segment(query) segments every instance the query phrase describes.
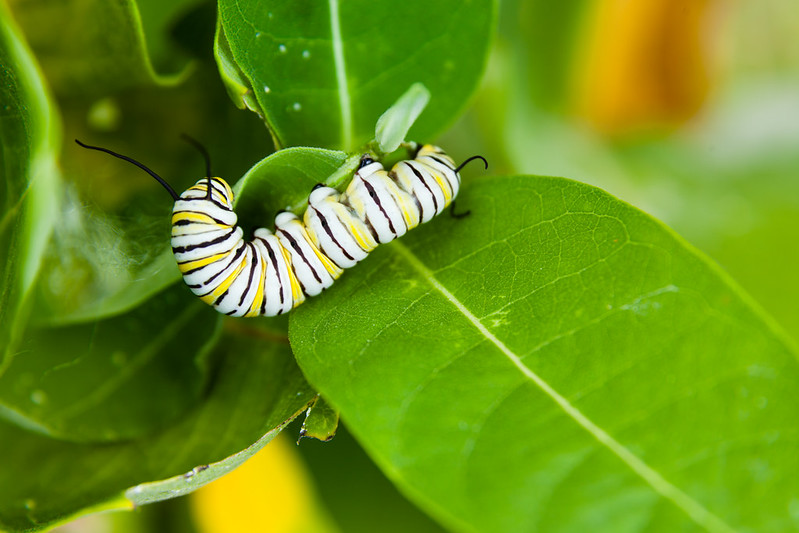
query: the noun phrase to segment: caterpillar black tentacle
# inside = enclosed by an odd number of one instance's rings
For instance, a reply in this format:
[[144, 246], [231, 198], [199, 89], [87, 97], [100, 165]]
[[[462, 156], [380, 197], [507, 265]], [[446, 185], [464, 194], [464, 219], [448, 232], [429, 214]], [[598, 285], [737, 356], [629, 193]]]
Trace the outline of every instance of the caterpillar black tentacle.
[[80, 146], [84, 148], [100, 151], [126, 161], [133, 164], [146, 172], [156, 179], [167, 191], [171, 196], [176, 201], [179, 197], [172, 187], [162, 178], [150, 169], [141, 163], [127, 156], [117, 153], [105, 148], [88, 145], [83, 143], [77, 139], [74, 141]]
[[181, 138], [197, 149], [203, 157], [205, 163], [206, 171], [205, 177], [207, 178], [207, 194], [206, 199], [211, 199], [211, 177], [212, 177], [210, 156], [204, 145], [192, 137], [182, 132]]
[[480, 159], [487, 165], [486, 160], [480, 156], [469, 158], [459, 166], [442, 150], [436, 146], [410, 144], [415, 154], [413, 159], [398, 162], [388, 171], [368, 154], [364, 156], [344, 194], [322, 184], [316, 185], [310, 193], [307, 208], [302, 219], [287, 211], [280, 212], [275, 219], [275, 232], [265, 228], [255, 230], [253, 239], [246, 242], [233, 208], [233, 191], [224, 180], [210, 175], [210, 164], [207, 152], [198, 142], [188, 138], [204, 155], [208, 175], [178, 196], [162, 178], [140, 163], [109, 150], [77, 142], [83, 147], [102, 151], [137, 165], [158, 180], [175, 199], [172, 217], [172, 249], [185, 282], [193, 293], [222, 313], [232, 316], [272, 316], [283, 314], [332, 285], [345, 269], [353, 267], [377, 246], [393, 240], [444, 211], [458, 194], [461, 180], [458, 172], [471, 160]]

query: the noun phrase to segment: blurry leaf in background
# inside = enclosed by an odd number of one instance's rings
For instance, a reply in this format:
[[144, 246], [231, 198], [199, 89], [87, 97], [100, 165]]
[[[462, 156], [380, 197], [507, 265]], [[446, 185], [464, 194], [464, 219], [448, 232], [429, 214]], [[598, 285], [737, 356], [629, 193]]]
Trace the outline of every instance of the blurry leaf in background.
[[794, 2], [783, 0], [762, 0], [756, 3], [742, 3], [728, 4], [726, 26], [721, 36], [725, 72], [741, 80], [748, 77], [769, 78], [782, 75], [795, 76], [799, 67], [799, 41], [795, 38], [799, 21], [797, 17], [799, 6]]
[[[377, 531], [381, 533], [442, 533], [446, 530], [402, 495], [397, 487], [386, 478], [344, 425], [340, 425], [335, 437], [327, 443], [312, 439], [302, 439], [297, 449], [299, 454], [307, 465], [317, 493], [331, 516], [343, 533], [371, 533]], [[291, 428], [286, 431], [292, 435]]]
[[[278, 146], [314, 146], [351, 151], [372, 139], [376, 120], [412, 83], [422, 82], [432, 94], [430, 107], [411, 128], [410, 138], [426, 141], [433, 139], [449, 126], [476, 88], [483, 70], [493, 29], [495, 1], [483, 0], [466, 3], [456, 0], [432, 2], [416, 0], [385, 4], [362, 0], [338, 3], [299, 2], [263, 4], [257, 1], [221, 0], [219, 6], [221, 27], [231, 55], [218, 60], [231, 73], [230, 63], [235, 61], [242, 78], [237, 78], [232, 93], [239, 94], [245, 80], [257, 103], [257, 113], [265, 119]], [[218, 45], [218, 53], [227, 49]]]
[[206, 397], [193, 409], [166, 428], [130, 441], [107, 444], [82, 444], [60, 441], [27, 431], [6, 422], [0, 422], [0, 502], [0, 529], [40, 528], [70, 519], [76, 514], [111, 508], [128, 508], [185, 494], [232, 470], [270, 441], [287, 422], [304, 411], [316, 393], [309, 389], [294, 361], [285, 338], [279, 340], [286, 323], [257, 321], [221, 342], [216, 359], [219, 363]]
[[[187, 74], [185, 63], [172, 73], [160, 74], [154, 70], [148, 51], [136, 2], [128, 0], [110, 2], [102, 0], [10, 0], [11, 8], [32, 47], [37, 51], [37, 59], [46, 73], [48, 81], [58, 94], [74, 95], [84, 98], [90, 95], [103, 95], [128, 87], [156, 84], [169, 85], [179, 83]], [[160, 9], [165, 17], [171, 16], [172, 12]]]
[[211, 59], [211, 51], [209, 47], [210, 28], [203, 19], [208, 16], [213, 20], [215, 13], [214, 1], [204, 0], [173, 0], [169, 2], [158, 0], [135, 0], [142, 26], [144, 39], [150, 60], [159, 72], [176, 72], [185, 68], [188, 61], [195, 55]]
[[[572, 97], [572, 69], [590, 11], [596, 0], [573, 0], [566, 2], [551, 2], [540, 0], [505, 0], [500, 11], [500, 26], [493, 52], [492, 62], [496, 63], [498, 50], [508, 46], [513, 48], [502, 53], [512, 53], [513, 68], [508, 71], [490, 71], [497, 66], [489, 64], [489, 84], [498, 83], [507, 88], [518, 86], [523, 98], [548, 111], [566, 111]], [[485, 104], [517, 106], [517, 102], [496, 99]], [[492, 119], [496, 127], [502, 122]]]
[[61, 183], [56, 161], [56, 151], [60, 136], [59, 125], [46, 89], [31, 54], [4, 4], [0, 4], [0, 110], [0, 180], [4, 184], [0, 189], [0, 377], [4, 373], [19, 349], [16, 343], [25, 325], [30, 308], [28, 299], [39, 271], [48, 240], [55, 225], [61, 191]]
[[266, 531], [273, 533], [322, 533], [338, 531], [315, 495], [310, 476], [297, 454], [296, 447], [289, 436], [281, 436], [271, 442], [241, 466], [229, 474], [201, 488], [190, 496], [192, 510], [196, 525], [200, 533], [234, 533]]
[[54, 438], [83, 442], [119, 441], [143, 436], [172, 423], [201, 397], [209, 378], [208, 352], [217, 339], [221, 317], [187, 295], [182, 285], [176, 287], [119, 316], [86, 324], [44, 329], [30, 327], [17, 343], [19, 353], [8, 361], [0, 378], [0, 416]]

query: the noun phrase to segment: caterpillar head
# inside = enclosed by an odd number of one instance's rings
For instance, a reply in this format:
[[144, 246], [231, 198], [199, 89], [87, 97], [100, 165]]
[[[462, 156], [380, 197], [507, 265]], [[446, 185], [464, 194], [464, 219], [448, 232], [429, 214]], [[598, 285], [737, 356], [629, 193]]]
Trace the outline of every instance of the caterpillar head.
[[362, 178], [370, 175], [378, 171], [383, 170], [382, 164], [376, 161], [368, 154], [364, 154], [361, 158], [358, 168], [354, 176], [356, 178]]
[[173, 225], [203, 225], [212, 226], [214, 230], [220, 226], [234, 227], [237, 222], [237, 217], [233, 209], [233, 193], [229, 185], [222, 179], [217, 177], [211, 178], [206, 177], [199, 180], [191, 187], [182, 193], [174, 203], [172, 221]]

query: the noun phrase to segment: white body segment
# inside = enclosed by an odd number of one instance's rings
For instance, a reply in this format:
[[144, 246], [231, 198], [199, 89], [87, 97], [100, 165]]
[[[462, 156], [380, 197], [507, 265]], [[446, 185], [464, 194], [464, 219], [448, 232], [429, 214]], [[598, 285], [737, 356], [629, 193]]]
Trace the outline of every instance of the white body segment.
[[352, 209], [340, 202], [340, 196], [335, 189], [328, 187], [320, 187], [311, 192], [309, 199], [309, 206], [304, 215], [304, 222], [308, 230], [308, 234], [313, 240], [318, 249], [342, 269], [350, 268], [367, 256], [378, 244], [364, 222], [358, 218]]
[[277, 228], [276, 233], [282, 245], [290, 253], [292, 266], [303, 292], [308, 296], [318, 295], [321, 291], [331, 286], [340, 275], [344, 271], [336, 265], [315, 246], [307, 232], [305, 227], [293, 213], [283, 212], [277, 215], [275, 222]]

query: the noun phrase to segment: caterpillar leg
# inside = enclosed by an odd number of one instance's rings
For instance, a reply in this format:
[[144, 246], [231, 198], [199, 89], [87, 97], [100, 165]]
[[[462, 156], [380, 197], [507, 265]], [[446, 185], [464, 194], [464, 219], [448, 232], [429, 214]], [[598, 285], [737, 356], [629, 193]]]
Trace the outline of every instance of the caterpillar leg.
[[456, 206], [456, 202], [453, 200], [450, 205], [449, 213], [452, 218], [459, 219], [469, 216], [472, 212], [469, 210], [459, 213], [455, 213]]

